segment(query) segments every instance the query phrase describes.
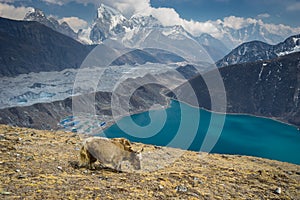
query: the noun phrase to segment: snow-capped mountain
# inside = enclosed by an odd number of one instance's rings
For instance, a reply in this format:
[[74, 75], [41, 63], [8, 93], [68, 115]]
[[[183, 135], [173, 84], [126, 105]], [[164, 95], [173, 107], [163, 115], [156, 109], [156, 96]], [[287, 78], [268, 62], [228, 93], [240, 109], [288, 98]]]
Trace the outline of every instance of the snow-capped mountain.
[[141, 43], [148, 43], [144, 41], [149, 36], [159, 32], [169, 39], [178, 40], [185, 38], [197, 41], [207, 52], [214, 61], [216, 61], [224, 56], [232, 49], [243, 43], [256, 40], [271, 44], [275, 44], [284, 40], [284, 38], [292, 34], [292, 32], [285, 30], [284, 34], [272, 31], [265, 26], [260, 20], [239, 28], [235, 27], [230, 27], [223, 21], [216, 22], [216, 26], [221, 34], [217, 35], [214, 37], [208, 33], [204, 33], [199, 36], [195, 36], [186, 31], [181, 25], [167, 26], [163, 26], [161, 22], [153, 16], [135, 15], [128, 19], [117, 10], [101, 4], [97, 11], [97, 17], [91, 27], [87, 30], [83, 31], [81, 38], [85, 33], [86, 40], [93, 44], [98, 44], [107, 39], [113, 39], [118, 38], [128, 46], [135, 47], [141, 46]]
[[276, 45], [276, 49], [274, 50], [277, 55], [280, 56], [286, 55], [292, 53], [300, 51], [300, 33], [299, 35], [295, 35], [288, 38], [283, 42]]
[[296, 35], [288, 38], [283, 42], [279, 43], [276, 45], [272, 45], [259, 41], [255, 41], [244, 43], [233, 50], [227, 55], [216, 63], [217, 66], [220, 67], [236, 64], [241, 63], [253, 62], [261, 60], [268, 60], [292, 53], [300, 51], [300, 35]]
[[89, 39], [92, 44], [99, 44], [108, 39], [118, 40], [123, 45], [128, 48], [134, 48], [139, 49], [148, 48], [163, 49], [197, 62], [198, 53], [202, 47], [198, 43], [193, 36], [180, 25], [168, 26], [163, 26], [159, 20], [152, 16], [135, 15], [128, 19], [125, 17], [118, 11], [102, 4], [98, 9], [97, 17], [91, 27], [90, 35]]
[[114, 9], [103, 4], [101, 4], [97, 11], [97, 17], [94, 22], [89, 36], [92, 42], [96, 44], [101, 43], [103, 40], [114, 37], [123, 33], [128, 29], [131, 29], [132, 27], [131, 21], [130, 21], [125, 17], [118, 11]]
[[137, 15], [133, 15], [130, 19], [131, 22], [134, 27], [162, 27], [162, 24], [159, 22], [160, 21], [151, 15], [149, 16]]
[[34, 8], [27, 13], [26, 14], [24, 18], [25, 21], [36, 21], [49, 27], [56, 31], [68, 36], [74, 39], [77, 39], [77, 35], [73, 30], [66, 22], [62, 22], [61, 24], [55, 19], [52, 17], [47, 17], [44, 13], [44, 12], [36, 8]]
[[204, 33], [199, 36], [200, 37], [195, 37], [195, 40], [200, 43], [209, 54], [215, 62], [216, 61], [220, 59], [225, 55], [231, 51], [224, 45], [224, 43], [217, 39], [213, 37], [210, 34]]
[[[280, 28], [265, 24], [261, 21], [252, 19], [253, 20], [245, 25], [233, 27], [228, 25], [225, 19], [212, 22], [217, 30], [217, 34], [212, 35], [205, 33], [199, 36], [193, 35], [188, 32], [181, 25], [167, 26], [163, 26], [161, 22], [152, 15], [147, 16], [140, 14], [133, 15], [131, 18], [127, 18], [119, 11], [103, 4], [101, 4], [97, 11], [97, 15], [94, 21], [87, 29], [81, 30], [76, 34], [66, 23], [59, 24], [54, 18], [46, 17], [42, 11], [35, 9], [30, 12], [26, 15], [25, 20], [30, 20], [37, 21], [53, 29], [71, 37], [85, 44], [99, 44], [108, 39], [117, 39], [129, 47], [133, 47], [138, 48], [142, 46], [149, 47], [151, 41], [157, 43], [154, 39], [154, 35], [163, 35], [163, 38], [167, 38], [167, 40], [160, 40], [163, 42], [168, 41], [173, 42], [177, 40], [182, 42], [182, 39], [197, 41], [209, 55], [213, 61], [216, 61], [223, 57], [231, 50], [246, 42], [255, 41], [253, 40], [260, 41], [273, 45], [278, 43], [291, 35], [296, 34], [292, 30], [285, 27]], [[144, 41], [151, 35], [151, 40]]]

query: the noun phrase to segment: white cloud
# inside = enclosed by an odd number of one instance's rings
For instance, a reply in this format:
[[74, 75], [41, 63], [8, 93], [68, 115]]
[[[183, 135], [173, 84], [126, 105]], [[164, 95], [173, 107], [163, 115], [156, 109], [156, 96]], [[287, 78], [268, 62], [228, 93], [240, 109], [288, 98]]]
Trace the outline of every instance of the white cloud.
[[59, 21], [60, 23], [65, 22], [67, 22], [72, 29], [76, 32], [80, 29], [84, 29], [88, 27], [88, 22], [87, 22], [84, 20], [77, 17], [64, 17], [66, 18], [59, 19]]
[[227, 27], [235, 29], [240, 29], [249, 25], [250, 24], [254, 24], [260, 22], [260, 20], [258, 20], [251, 18], [245, 18], [233, 16], [228, 16], [230, 17], [225, 17], [222, 23], [223, 23], [224, 26]]
[[262, 19], [263, 18], [267, 18], [271, 17], [270, 14], [266, 13], [262, 13], [262, 14], [257, 15], [257, 18]]
[[278, 34], [287, 36], [291, 34], [291, 33], [294, 34], [298, 34], [300, 31], [300, 27], [296, 27], [296, 28], [281, 24], [263, 24], [266, 29], [271, 33], [274, 34]]
[[285, 8], [289, 11], [300, 11], [300, 2], [295, 2], [297, 3], [294, 3], [290, 5], [289, 5]]
[[9, 5], [4, 3], [0, 3], [0, 16], [5, 18], [16, 19], [14, 20], [19, 20], [23, 19], [25, 15], [28, 11], [32, 9], [31, 7], [16, 7], [12, 5]]
[[63, 5], [63, 4], [68, 2], [69, 1], [59, 0], [41, 0], [47, 3], [54, 4]]

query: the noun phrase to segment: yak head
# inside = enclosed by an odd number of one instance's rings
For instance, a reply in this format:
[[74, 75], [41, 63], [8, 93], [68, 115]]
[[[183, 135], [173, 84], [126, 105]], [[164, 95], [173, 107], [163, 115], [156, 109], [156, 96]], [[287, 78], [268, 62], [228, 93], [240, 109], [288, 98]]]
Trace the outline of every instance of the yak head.
[[141, 169], [141, 165], [142, 153], [143, 149], [140, 149], [142, 150], [136, 152], [134, 151], [131, 152], [131, 156], [130, 161], [135, 170], [139, 170]]

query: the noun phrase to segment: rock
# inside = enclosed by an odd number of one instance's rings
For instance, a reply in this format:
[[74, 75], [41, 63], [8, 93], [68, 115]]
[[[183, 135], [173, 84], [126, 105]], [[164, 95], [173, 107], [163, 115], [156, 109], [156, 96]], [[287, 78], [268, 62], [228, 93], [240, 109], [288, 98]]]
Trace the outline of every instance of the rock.
[[63, 170], [61, 166], [59, 166], [56, 168], [62, 171]]
[[161, 185], [158, 186], [160, 190], [164, 189], [165, 188]]
[[16, 178], [21, 179], [22, 179], [27, 177], [23, 175], [20, 175]]
[[111, 179], [107, 177], [105, 177], [99, 176], [99, 178], [98, 176], [99, 180], [111, 181]]
[[20, 169], [18, 169], [14, 170], [18, 173], [20, 172]]
[[75, 151], [79, 151], [81, 149], [79, 147], [75, 147]]
[[194, 176], [193, 183], [193, 187], [195, 187], [200, 184], [204, 184], [203, 183], [199, 178], [195, 177]]
[[280, 187], [278, 187], [277, 189], [276, 187], [275, 193], [277, 194], [281, 194], [282, 191]]
[[186, 189], [188, 188], [183, 185], [178, 185], [180, 186], [176, 186], [175, 190], [177, 191], [175, 192], [187, 192], [188, 189]]
[[10, 195], [11, 193], [12, 192], [5, 191], [1, 191], [0, 193], [3, 195]]
[[27, 156], [25, 159], [27, 161], [35, 159], [32, 157], [34, 156]]
[[4, 135], [5, 134], [0, 134], [0, 140], [6, 140], [6, 139]]

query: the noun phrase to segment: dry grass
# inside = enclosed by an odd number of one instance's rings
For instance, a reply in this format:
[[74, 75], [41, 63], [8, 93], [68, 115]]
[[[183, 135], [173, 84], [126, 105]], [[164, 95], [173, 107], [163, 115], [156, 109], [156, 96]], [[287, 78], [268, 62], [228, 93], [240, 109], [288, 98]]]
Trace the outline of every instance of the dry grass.
[[[102, 168], [99, 164], [95, 171], [77, 167], [79, 148], [81, 144], [81, 138], [66, 132], [53, 132], [11, 127], [2, 125], [0, 129], [0, 199], [123, 199], [300, 199], [300, 166], [291, 164], [252, 157], [211, 154], [206, 155], [193, 152], [167, 148], [163, 148], [140, 144], [134, 144], [134, 148], [138, 149], [144, 146], [143, 163], [143, 170], [137, 173], [124, 163], [125, 172], [117, 173], [107, 168]], [[274, 192], [279, 186], [282, 191], [280, 195]]]

